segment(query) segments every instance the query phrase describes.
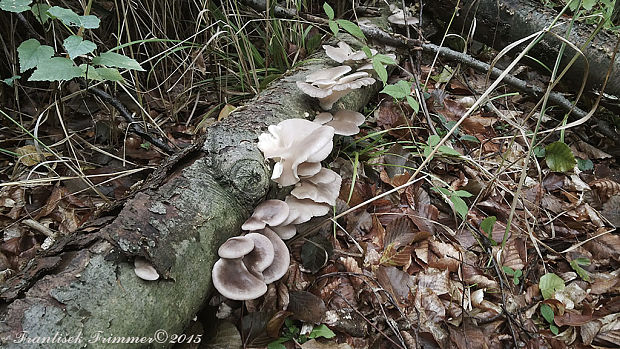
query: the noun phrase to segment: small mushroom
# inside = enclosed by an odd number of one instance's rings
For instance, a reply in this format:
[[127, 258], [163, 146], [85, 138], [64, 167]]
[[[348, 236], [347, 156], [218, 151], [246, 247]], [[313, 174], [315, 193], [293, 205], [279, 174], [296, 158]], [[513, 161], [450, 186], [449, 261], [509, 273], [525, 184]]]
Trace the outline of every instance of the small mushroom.
[[314, 122], [333, 127], [335, 130], [335, 134], [350, 136], [359, 133], [359, 126], [362, 125], [365, 120], [364, 115], [358, 112], [347, 110], [340, 110], [334, 115], [327, 112], [320, 113], [315, 117]]
[[297, 85], [300, 90], [312, 97], [319, 98], [320, 106], [323, 110], [329, 110], [337, 100], [355, 89], [374, 84], [376, 80], [370, 76], [367, 72], [358, 72], [348, 75], [344, 75], [350, 71], [352, 67], [346, 66], [323, 69], [311, 74], [306, 77], [306, 82], [297, 81]]
[[290, 264], [290, 256], [289, 251], [286, 245], [278, 235], [274, 231], [269, 228], [266, 228], [260, 233], [269, 239], [273, 247], [274, 253], [273, 263], [262, 272], [265, 284], [268, 284], [278, 280], [286, 273]]
[[220, 246], [218, 250], [218, 254], [221, 258], [232, 259], [240, 258], [251, 252], [254, 248], [254, 241], [244, 236], [239, 236], [237, 237], [233, 237], [229, 239]]
[[342, 179], [336, 172], [326, 168], [322, 168], [320, 172], [314, 176], [308, 178], [304, 178], [301, 182], [297, 183], [296, 188], [291, 191], [291, 194], [298, 199], [309, 199], [317, 203], [325, 203], [333, 206], [339, 194], [341, 185]]
[[402, 26], [403, 27], [407, 25], [413, 26], [419, 24], [419, 18], [409, 15], [409, 11], [407, 11], [407, 15], [405, 17], [405, 11], [399, 8], [395, 8], [392, 10], [393, 14], [388, 17], [388, 22], [398, 26]]
[[[271, 178], [281, 186], [293, 185], [299, 181], [298, 166], [304, 163], [319, 163], [329, 155], [333, 147], [332, 139], [335, 131], [332, 127], [320, 125], [304, 119], [289, 119], [281, 122], [277, 125], [268, 126], [269, 133], [264, 133], [259, 136], [258, 148], [262, 151], [265, 157], [276, 161]], [[317, 165], [311, 165], [303, 169], [315, 169]]]
[[281, 224], [288, 216], [289, 210], [288, 206], [284, 201], [278, 200], [266, 200], [256, 207], [252, 215], [242, 226], [242, 230], [249, 230], [251, 231], [264, 229], [266, 225], [272, 226]]
[[154, 281], [158, 279], [159, 275], [153, 266], [144, 258], [140, 257], [136, 257], [134, 261], [134, 271], [136, 275], [140, 278], [144, 280], [150, 281]]
[[[353, 51], [351, 47], [346, 43], [341, 40], [338, 44], [338, 47], [327, 45], [323, 45], [326, 55], [335, 61], [339, 63], [349, 62], [353, 62], [363, 60], [367, 58], [366, 53], [360, 50], [358, 51]], [[378, 52], [373, 49], [370, 49], [372, 56]]]

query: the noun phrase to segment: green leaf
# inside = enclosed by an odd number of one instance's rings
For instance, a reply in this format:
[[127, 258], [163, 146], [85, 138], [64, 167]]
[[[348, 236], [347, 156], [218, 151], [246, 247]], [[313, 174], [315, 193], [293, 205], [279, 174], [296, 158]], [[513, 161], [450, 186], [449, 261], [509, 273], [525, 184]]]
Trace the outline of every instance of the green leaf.
[[67, 52], [72, 60], [79, 56], [87, 54], [92, 52], [97, 48], [96, 44], [88, 40], [85, 40], [81, 37], [76, 35], [72, 35], [63, 40], [63, 45], [67, 51]]
[[587, 159], [576, 158], [578, 168], [580, 169], [578, 170], [585, 171], [591, 170], [594, 168], [593, 163], [591, 160]]
[[482, 221], [480, 225], [481, 231], [482, 229], [487, 235], [491, 235], [494, 225], [496, 222], [497, 218], [494, 216], [489, 216]]
[[452, 192], [449, 190], [445, 188], [437, 187], [432, 187], [431, 190], [438, 192], [444, 195], [449, 197], [452, 196]]
[[406, 97], [408, 103], [414, 111], [417, 114], [419, 111], [419, 104], [412, 96], [408, 95]]
[[323, 324], [322, 324], [314, 328], [308, 336], [310, 338], [317, 338], [321, 337], [329, 339], [329, 338], [333, 338], [335, 335], [335, 333], [325, 325]]
[[338, 34], [339, 30], [338, 24], [335, 22], [330, 20], [329, 22], [329, 26], [335, 37]]
[[[286, 346], [276, 341], [269, 343], [267, 347], [269, 349], [286, 349]], [[287, 337], [286, 341], [290, 340]]]
[[564, 142], [557, 141], [553, 143], [548, 145], [545, 149], [546, 154], [545, 158], [547, 165], [552, 171], [559, 172], [565, 172], [572, 171], [576, 163], [575, 159], [570, 148]]
[[383, 64], [390, 65], [395, 65], [396, 63], [393, 58], [390, 57], [386, 55], [380, 54], [376, 54], [374, 57]]
[[597, 2], [597, 0], [583, 0], [582, 5], [583, 8], [588, 11], [592, 10], [592, 9]]
[[554, 335], [558, 335], [559, 333], [559, 328], [555, 325], [550, 325], [549, 330], [550, 328], [550, 330]]
[[537, 147], [534, 147], [533, 152], [535, 156], [541, 158], [545, 156], [546, 152], [545, 153], [545, 148], [539, 146], [535, 146]]
[[574, 261], [579, 265], [583, 265], [588, 266], [592, 263], [591, 262], [588, 258], [584, 258], [580, 257], [573, 260]]
[[369, 47], [365, 45], [365, 46], [362, 47], [362, 51], [366, 54], [367, 58], [368, 58], [372, 57], [372, 53]]
[[131, 69], [140, 71], [144, 71], [144, 70], [137, 61], [129, 57], [113, 52], [107, 52], [100, 54], [100, 56], [93, 58], [92, 64], [99, 65], [103, 65], [107, 66], [120, 68]]
[[99, 27], [100, 21], [97, 17], [92, 15], [84, 16], [80, 16], [70, 9], [65, 8], [57, 6], [54, 6], [48, 9], [47, 13], [54, 18], [58, 19], [67, 26], [79, 27], [83, 27], [87, 29], [95, 29]]
[[46, 45], [42, 45], [35, 39], [30, 39], [21, 43], [17, 49], [18, 53], [20, 68], [20, 73], [22, 73], [29, 69], [33, 68], [39, 65], [41, 62], [49, 60], [54, 54], [54, 49], [51, 47]]
[[323, 8], [326, 14], [330, 20], [333, 20], [334, 18], [334, 11], [332, 7], [326, 2], [323, 4]]
[[544, 275], [540, 278], [539, 284], [539, 288], [542, 294], [544, 299], [549, 299], [553, 297], [555, 292], [559, 290], [564, 290], [565, 286], [564, 280], [560, 278], [560, 277], [553, 273], [549, 273]]
[[[572, 268], [579, 276], [579, 277], [585, 281], [589, 281], [590, 279], [588, 272], [579, 265], [588, 265], [590, 264], [588, 259], [582, 258], [578, 258], [573, 260], [569, 263]], [[583, 263], [583, 264], [578, 260], [583, 260], [585, 259], [587, 262], [587, 264]]]
[[445, 155], [448, 155], [460, 157], [461, 155], [459, 152], [452, 148], [447, 146], [440, 146], [438, 150], [441, 153]]
[[50, 7], [49, 5], [42, 3], [37, 3], [32, 6], [31, 11], [39, 23], [44, 24], [48, 21], [50, 17], [47, 13]]
[[395, 85], [386, 85], [381, 92], [389, 95], [395, 99], [399, 100], [407, 96], [407, 92], [403, 91], [399, 86]]
[[81, 69], [73, 64], [73, 61], [68, 58], [62, 57], [54, 57], [37, 65], [37, 69], [33, 73], [28, 80], [31, 81], [60, 81], [69, 80], [73, 78], [80, 77], [82, 73]]
[[0, 9], [4, 10], [5, 11], [16, 13], [20, 13], [31, 9], [29, 5], [32, 1], [30, 0], [0, 0]]
[[386, 68], [384, 66], [375, 56], [372, 60], [372, 65], [374, 70], [376, 71], [379, 78], [383, 83], [384, 85], [387, 83], [388, 75]]
[[97, 68], [90, 66], [86, 64], [81, 64], [79, 67], [82, 73], [81, 76], [90, 80], [103, 81], [116, 81], [120, 82], [125, 81], [117, 69], [113, 68], [101, 67]]
[[461, 137], [460, 135], [460, 140], [465, 141], [471, 142], [474, 143], [480, 143], [480, 140], [474, 136], [470, 135], [462, 135]]
[[551, 307], [547, 304], [542, 303], [540, 310], [543, 317], [549, 324], [553, 324], [554, 322], [554, 313]]
[[457, 196], [451, 196], [450, 199], [454, 205], [454, 208], [457, 213], [465, 220], [468, 212], [468, 208], [467, 205], [464, 200]]
[[507, 266], [502, 266], [502, 271], [503, 269], [504, 273], [510, 276], [514, 276], [515, 274], [515, 270]]
[[365, 37], [358, 25], [350, 21], [342, 19], [341, 19], [336, 20], [336, 21], [340, 27], [341, 27], [346, 31], [357, 38], [365, 41]]
[[468, 192], [469, 191], [461, 190], [456, 190], [458, 191], [454, 191], [453, 195], [455, 195], [459, 197], [470, 197], [474, 195]]
[[1, 81], [11, 87], [14, 85], [14, 81], [20, 79], [21, 77], [21, 75], [16, 75], [9, 78], [4, 79]]

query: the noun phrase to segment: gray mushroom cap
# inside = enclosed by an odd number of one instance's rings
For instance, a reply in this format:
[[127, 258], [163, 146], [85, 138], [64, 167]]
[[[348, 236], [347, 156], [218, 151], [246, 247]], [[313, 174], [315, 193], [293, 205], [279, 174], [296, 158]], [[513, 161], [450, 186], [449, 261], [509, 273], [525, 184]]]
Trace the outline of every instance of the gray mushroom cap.
[[221, 258], [232, 259], [240, 258], [251, 252], [254, 248], [254, 241], [246, 236], [237, 236], [229, 239], [220, 246], [218, 250], [218, 254]]
[[[353, 51], [352, 49], [346, 42], [340, 41], [338, 43], [338, 47], [327, 45], [323, 45], [326, 55], [336, 62], [340, 63], [349, 62], [353, 62], [366, 59], [367, 57], [365, 53], [361, 50], [357, 51]], [[378, 52], [373, 49], [370, 49], [372, 56]]]
[[284, 201], [278, 200], [266, 200], [257, 206], [251, 216], [242, 226], [242, 230], [247, 230], [251, 231], [264, 229], [266, 225], [272, 226], [281, 224], [286, 218], [289, 210], [288, 206]]
[[250, 233], [244, 236], [254, 241], [254, 249], [243, 257], [243, 262], [249, 271], [256, 275], [257, 277], [262, 278], [262, 272], [266, 269], [274, 262], [274, 248], [269, 238], [262, 234], [256, 233]]
[[314, 176], [304, 179], [296, 185], [296, 187], [291, 192], [292, 195], [298, 199], [309, 199], [317, 203], [325, 203], [331, 205], [335, 205], [336, 198], [338, 197], [340, 190], [342, 179], [336, 172], [326, 168], [322, 168], [320, 172]]
[[416, 25], [419, 23], [419, 19], [417, 17], [411, 16], [408, 13], [405, 17], [405, 12], [401, 9], [396, 9], [398, 10], [394, 10], [393, 14], [388, 17], [388, 22], [389, 22], [398, 26], [412, 25]]
[[286, 273], [290, 264], [290, 255], [287, 246], [277, 234], [269, 228], [265, 228], [262, 232], [263, 235], [269, 239], [273, 247], [274, 255], [273, 263], [262, 272], [264, 278], [264, 282], [268, 284], [278, 280]]
[[367, 86], [375, 83], [375, 79], [371, 77], [367, 72], [358, 72], [348, 75], [344, 75], [351, 70], [350, 66], [342, 66], [320, 70], [311, 74], [306, 77], [306, 82], [297, 81], [297, 85], [300, 90], [312, 97], [319, 98], [320, 106], [323, 110], [329, 110], [337, 100], [348, 93], [352, 90]]
[[224, 297], [234, 300], [248, 300], [255, 299], [263, 295], [267, 292], [267, 286], [263, 280], [250, 272], [246, 267], [240, 258], [232, 259], [220, 258], [214, 265], [212, 273], [212, 278], [214, 286]]

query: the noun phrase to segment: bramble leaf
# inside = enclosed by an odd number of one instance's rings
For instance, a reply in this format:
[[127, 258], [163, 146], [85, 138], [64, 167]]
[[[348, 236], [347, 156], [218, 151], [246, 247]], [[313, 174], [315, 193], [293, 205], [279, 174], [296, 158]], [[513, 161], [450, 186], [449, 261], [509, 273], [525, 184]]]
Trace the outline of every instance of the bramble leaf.
[[30, 0], [0, 0], [0, 9], [6, 11], [16, 13], [20, 13], [25, 11], [30, 10], [30, 6], [29, 6], [32, 1]]
[[81, 69], [73, 64], [73, 61], [68, 58], [62, 57], [54, 57], [37, 65], [37, 69], [33, 73], [28, 80], [31, 81], [60, 81], [69, 80], [76, 77], [80, 77], [82, 73]]
[[29, 69], [33, 68], [39, 65], [41, 62], [49, 60], [54, 54], [54, 49], [51, 47], [46, 45], [42, 45], [35, 39], [30, 39], [21, 43], [17, 49], [20, 67], [20, 73], [22, 73]]
[[111, 67], [130, 69], [141, 71], [144, 71], [140, 64], [135, 60], [129, 57], [113, 52], [107, 52], [99, 54], [101, 55], [92, 59], [92, 64], [99, 65], [103, 65]]
[[67, 52], [72, 60], [79, 56], [87, 54], [92, 52], [97, 48], [96, 44], [88, 40], [84, 40], [81, 36], [72, 35], [63, 40], [63, 45], [67, 51]]

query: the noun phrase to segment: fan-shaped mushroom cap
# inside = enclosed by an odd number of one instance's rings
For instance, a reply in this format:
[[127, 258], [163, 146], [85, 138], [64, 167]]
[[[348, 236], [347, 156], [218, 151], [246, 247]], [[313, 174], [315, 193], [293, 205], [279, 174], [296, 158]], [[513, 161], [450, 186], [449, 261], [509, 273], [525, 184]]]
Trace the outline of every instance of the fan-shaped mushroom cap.
[[375, 83], [375, 79], [371, 77], [367, 72], [358, 72], [348, 75], [344, 75], [352, 69], [348, 66], [337, 67], [324, 69], [311, 74], [306, 77], [306, 82], [297, 81], [297, 85], [300, 90], [312, 97], [318, 98], [322, 109], [327, 110], [331, 109], [334, 103], [352, 90], [367, 86]]
[[244, 236], [254, 241], [254, 249], [243, 257], [243, 262], [248, 270], [261, 279], [263, 271], [269, 267], [274, 261], [274, 248], [269, 238], [262, 234], [256, 233], [250, 233]]
[[277, 161], [274, 167], [272, 178], [275, 181], [281, 186], [287, 186], [295, 184], [299, 181], [298, 170], [298, 166], [305, 162], [317, 163], [325, 159], [331, 152], [333, 145], [332, 141], [334, 133], [334, 129], [328, 126], [323, 126], [304, 119], [289, 119], [281, 122], [277, 125], [272, 125], [268, 127], [269, 133], [264, 133], [259, 136], [258, 148], [262, 151], [265, 157]]
[[242, 230], [250, 230], [250, 231], [263, 229], [267, 225], [273, 226], [281, 224], [287, 217], [289, 209], [287, 204], [283, 201], [279, 200], [266, 200], [256, 207], [252, 215], [242, 226]]
[[214, 265], [212, 273], [212, 278], [215, 288], [226, 298], [234, 300], [248, 300], [255, 299], [265, 294], [267, 290], [267, 286], [262, 279], [252, 274], [246, 267], [240, 258], [232, 259], [220, 258]]
[[312, 176], [318, 173], [322, 167], [320, 162], [303, 162], [305, 163], [300, 164], [297, 169], [299, 178]]
[[136, 275], [140, 278], [144, 280], [150, 281], [154, 281], [158, 279], [159, 275], [153, 266], [145, 259], [141, 257], [136, 257], [134, 261], [134, 271]]
[[401, 9], [396, 9], [397, 10], [393, 11], [393, 14], [388, 17], [388, 22], [399, 26], [412, 25], [416, 25], [419, 23], [419, 19], [416, 17], [407, 15], [405, 20], [405, 14], [403, 10]]
[[333, 127], [335, 129], [335, 133], [341, 135], [350, 136], [359, 133], [359, 126], [366, 120], [362, 113], [348, 110], [340, 110], [335, 115], [325, 112], [318, 114], [313, 121], [322, 124]]
[[[323, 49], [325, 50], [327, 56], [339, 63], [351, 61], [356, 61], [363, 60], [367, 58], [366, 54], [362, 50], [357, 51], [353, 51], [351, 47], [346, 43], [342, 41], [338, 43], [338, 47], [327, 45], [323, 45]], [[378, 52], [373, 49], [370, 49], [372, 56]]]
[[265, 228], [262, 233], [265, 237], [269, 239], [273, 247], [274, 255], [273, 263], [266, 269], [262, 273], [266, 284], [279, 280], [287, 271], [290, 264], [290, 255], [287, 246], [277, 234], [269, 228]]
[[323, 168], [317, 175], [304, 179], [296, 185], [296, 188], [291, 191], [291, 194], [298, 199], [309, 199], [318, 203], [326, 203], [330, 205], [335, 205], [335, 201], [339, 194], [342, 178], [335, 172], [329, 169]]
[[291, 224], [300, 224], [309, 221], [313, 217], [323, 216], [329, 212], [330, 206], [323, 203], [318, 203], [308, 199], [299, 199], [291, 195], [290, 195], [285, 198], [285, 202], [289, 205], [289, 217], [279, 226], [285, 226]]
[[252, 239], [245, 236], [237, 236], [229, 239], [220, 246], [218, 250], [218, 255], [222, 258], [231, 259], [240, 258], [249, 253], [254, 249], [254, 242]]
[[283, 225], [271, 227], [271, 228], [281, 239], [286, 240], [290, 239], [296, 235], [296, 226], [293, 224], [289, 224], [287, 225]]

